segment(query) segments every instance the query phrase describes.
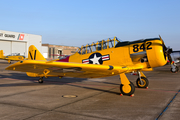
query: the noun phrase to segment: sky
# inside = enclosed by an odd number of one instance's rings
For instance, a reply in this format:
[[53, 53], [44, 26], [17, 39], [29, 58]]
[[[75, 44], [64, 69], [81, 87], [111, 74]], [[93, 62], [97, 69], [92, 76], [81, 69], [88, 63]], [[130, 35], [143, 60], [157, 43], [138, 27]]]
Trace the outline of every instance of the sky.
[[180, 0], [5, 0], [0, 0], [1, 11], [0, 12], [0, 30], [4, 30], [18, 32], [22, 32], [32, 34], [42, 35], [42, 43], [46, 43], [59, 45], [76, 46], [80, 46], [85, 44], [90, 43], [104, 39], [110, 38], [115, 36], [124, 41], [130, 41], [149, 38], [157, 38], [160, 34], [166, 45], [173, 48], [173, 50], [180, 50]]

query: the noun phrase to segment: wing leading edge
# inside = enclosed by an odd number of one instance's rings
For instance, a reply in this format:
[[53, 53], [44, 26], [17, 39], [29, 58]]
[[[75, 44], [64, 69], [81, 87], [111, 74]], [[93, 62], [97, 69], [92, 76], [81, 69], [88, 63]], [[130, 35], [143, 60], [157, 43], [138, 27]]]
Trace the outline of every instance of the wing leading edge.
[[64, 76], [74, 77], [83, 78], [93, 78], [110, 76], [115, 75], [126, 72], [131, 71], [134, 69], [141, 69], [143, 68], [138, 68], [134, 66], [133, 67], [121, 66], [102, 65], [86, 64], [79, 63], [61, 62], [53, 62], [55, 61], [49, 62], [45, 61], [29, 60], [23, 60], [25, 61], [20, 61], [6, 68], [6, 70], [22, 71], [23, 72], [33, 73], [36, 74], [34, 77], [44, 76], [46, 77], [55, 76], [53, 77]]

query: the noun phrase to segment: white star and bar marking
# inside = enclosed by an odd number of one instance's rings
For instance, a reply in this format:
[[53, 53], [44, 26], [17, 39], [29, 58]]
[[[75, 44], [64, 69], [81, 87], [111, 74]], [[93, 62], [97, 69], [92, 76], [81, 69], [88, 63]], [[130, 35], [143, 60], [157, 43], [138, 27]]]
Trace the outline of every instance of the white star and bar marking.
[[92, 63], [95, 64], [100, 64], [99, 61], [99, 59], [102, 57], [97, 57], [95, 53], [94, 55], [94, 58], [89, 59], [94, 62]]
[[109, 55], [104, 55], [103, 57], [102, 55], [102, 60], [105, 61], [105, 60], [109, 60]]
[[110, 60], [110, 59], [109, 55], [105, 55], [103, 56], [97, 57], [95, 53], [94, 56], [94, 57], [89, 59], [85, 59], [81, 61], [83, 62], [81, 63], [88, 64], [90, 63], [90, 59], [93, 63], [94, 64], [101, 64], [99, 63], [99, 59], [103, 58], [102, 59], [102, 61]]

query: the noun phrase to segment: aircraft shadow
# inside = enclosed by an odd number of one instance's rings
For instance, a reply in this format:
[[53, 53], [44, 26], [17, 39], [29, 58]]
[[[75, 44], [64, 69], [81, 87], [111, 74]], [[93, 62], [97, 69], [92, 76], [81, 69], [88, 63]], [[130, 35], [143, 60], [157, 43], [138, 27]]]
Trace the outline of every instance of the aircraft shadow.
[[[93, 90], [104, 92], [118, 95], [121, 93], [118, 92], [114, 92], [109, 90], [105, 90], [96, 88], [93, 88], [85, 86], [73, 85], [69, 85], [71, 86], [75, 86], [76, 87], [88, 89]], [[114, 88], [113, 87], [113, 89], [114, 89]]]
[[10, 65], [16, 63], [18, 61], [11, 61], [11, 64], [7, 62], [9, 61], [6, 60], [0, 60], [0, 64], [3, 64]]
[[[31, 86], [48, 85], [66, 85], [82, 88], [93, 90], [109, 93], [118, 95], [121, 93], [117, 92], [109, 91], [112, 89], [113, 89], [115, 88], [111, 88], [110, 90], [107, 90], [96, 88], [88, 86], [88, 83], [87, 86], [83, 86], [83, 84], [81, 85], [82, 84], [77, 85], [79, 84], [70, 84], [73, 83], [81, 82], [88, 79], [84, 78], [73, 78], [65, 77], [60, 79], [56, 77], [44, 78], [44, 83], [41, 84], [39, 83], [38, 82], [39, 77], [29, 77], [25, 74], [19, 73], [8, 73], [8, 75], [3, 75], [1, 72], [0, 74], [0, 80], [3, 79], [11, 80], [15, 80], [30, 81], [31, 83], [27, 82], [29, 83], [16, 83], [0, 84], [0, 87], [4, 87], [21, 86]], [[108, 82], [97, 82], [99, 83], [105, 84], [118, 85], [119, 87], [119, 84], [112, 83]], [[98, 81], [94, 81], [96, 82]]]

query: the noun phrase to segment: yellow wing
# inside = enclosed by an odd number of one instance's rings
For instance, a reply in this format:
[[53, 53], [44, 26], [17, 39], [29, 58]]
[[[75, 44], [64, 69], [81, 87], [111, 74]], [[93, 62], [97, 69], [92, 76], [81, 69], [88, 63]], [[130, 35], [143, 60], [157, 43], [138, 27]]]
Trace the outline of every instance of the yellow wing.
[[55, 61], [49, 62], [45, 61], [29, 60], [23, 60], [25, 61], [20, 61], [6, 68], [6, 70], [12, 70], [17, 71], [28, 72], [27, 74], [32, 77], [52, 77], [65, 76], [83, 78], [91, 78], [104, 77], [108, 76], [117, 75], [121, 73], [133, 71], [131, 70], [135, 69], [141, 69], [143, 68], [139, 67], [138, 68], [134, 66], [135, 67], [119, 66], [104, 65], [86, 64], [78, 63], [60, 62], [53, 62]]
[[10, 70], [26, 72], [28, 76], [33, 77], [60, 77], [65, 76], [83, 78], [93, 78], [110, 76], [114, 75], [118, 75], [122, 73], [133, 72], [131, 71], [142, 69], [145, 67], [140, 65], [127, 66], [123, 66], [105, 65], [89, 64], [77, 63], [67, 62], [47, 61], [37, 49], [34, 45], [31, 45], [29, 48], [28, 60], [26, 60], [20, 61], [6, 68], [6, 70]]

